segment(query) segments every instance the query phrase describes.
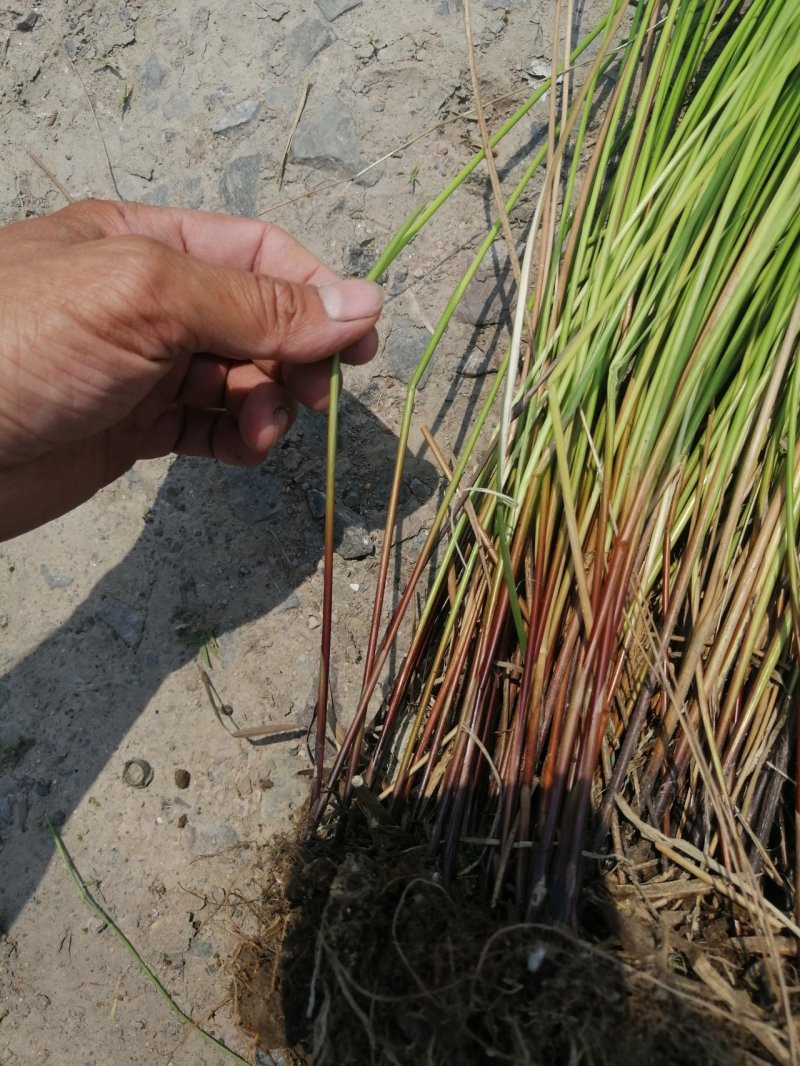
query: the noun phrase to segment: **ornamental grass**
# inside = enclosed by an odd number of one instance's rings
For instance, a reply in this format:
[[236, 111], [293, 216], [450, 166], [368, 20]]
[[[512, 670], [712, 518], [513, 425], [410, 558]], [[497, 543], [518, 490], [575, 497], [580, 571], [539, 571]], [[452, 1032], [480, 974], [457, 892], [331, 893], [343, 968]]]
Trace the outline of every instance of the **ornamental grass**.
[[[312, 820], [320, 833], [366, 814], [423, 842], [429, 862], [452, 884], [466, 876], [487, 907], [520, 922], [579, 923], [586, 887], [599, 870], [624, 884], [644, 885], [634, 860], [644, 844], [660, 873], [703, 886], [729, 908], [732, 933], [758, 943], [771, 1003], [787, 1022], [776, 1057], [796, 1062], [797, 1040], [783, 958], [797, 948], [800, 869], [798, 838], [800, 591], [797, 532], [800, 515], [800, 5], [782, 0], [617, 0], [590, 36], [572, 49], [573, 3], [556, 3], [552, 75], [491, 138], [482, 123], [484, 147], [436, 200], [409, 218], [369, 275], [377, 280], [433, 214], [483, 162], [490, 170], [497, 217], [439, 320], [407, 393], [360, 701], [331, 765], [325, 765], [338, 368], [333, 376], [329, 459], [327, 573]], [[501, 238], [517, 285], [510, 344], [459, 456], [451, 463], [428, 434], [444, 485], [442, 501], [397, 607], [383, 627], [384, 595], [416, 388], [479, 264]], [[548, 134], [510, 195], [501, 193], [490, 150], [546, 95], [549, 108]], [[402, 655], [376, 717], [374, 695], [392, 651]], [[536, 175], [537, 191], [529, 218], [514, 213]], [[400, 648], [399, 635], [413, 613], [412, 638]], [[525, 230], [522, 257], [512, 230], [522, 221]]]

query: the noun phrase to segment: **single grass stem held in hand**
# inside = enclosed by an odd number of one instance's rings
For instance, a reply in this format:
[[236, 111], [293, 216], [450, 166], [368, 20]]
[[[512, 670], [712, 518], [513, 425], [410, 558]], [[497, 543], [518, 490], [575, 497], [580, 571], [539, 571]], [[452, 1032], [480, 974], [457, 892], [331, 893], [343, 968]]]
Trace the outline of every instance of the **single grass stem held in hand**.
[[4, 385], [0, 400], [0, 537], [15, 536], [76, 506], [139, 460], [175, 452], [241, 465], [259, 464], [292, 423], [298, 402], [320, 411], [327, 405], [331, 357], [358, 364], [369, 360], [378, 348], [375, 327], [382, 305], [381, 288], [367, 281], [340, 279], [284, 231], [270, 224], [220, 215], [95, 201], [71, 205], [56, 214], [11, 225], [0, 231], [0, 362]]

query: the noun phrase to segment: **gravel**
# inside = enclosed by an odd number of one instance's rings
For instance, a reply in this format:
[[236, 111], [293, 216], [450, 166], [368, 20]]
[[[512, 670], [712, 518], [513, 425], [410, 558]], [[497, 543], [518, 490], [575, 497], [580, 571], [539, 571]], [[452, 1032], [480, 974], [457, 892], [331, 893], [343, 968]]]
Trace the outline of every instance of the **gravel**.
[[244, 99], [226, 108], [221, 117], [211, 127], [213, 133], [218, 134], [238, 129], [252, 121], [257, 117], [262, 107], [262, 101], [257, 99]]
[[[345, 101], [337, 94], [331, 94], [315, 109], [307, 108], [293, 139], [290, 157], [292, 162], [330, 167], [349, 176], [355, 175], [366, 165], [362, 153], [355, 122]], [[369, 186], [374, 185], [380, 178], [379, 170], [374, 168], [358, 179], [359, 183]]]
[[223, 210], [233, 214], [252, 217], [258, 215], [258, 198], [263, 156], [259, 153], [239, 157], [226, 164], [222, 171], [219, 182], [219, 194]]

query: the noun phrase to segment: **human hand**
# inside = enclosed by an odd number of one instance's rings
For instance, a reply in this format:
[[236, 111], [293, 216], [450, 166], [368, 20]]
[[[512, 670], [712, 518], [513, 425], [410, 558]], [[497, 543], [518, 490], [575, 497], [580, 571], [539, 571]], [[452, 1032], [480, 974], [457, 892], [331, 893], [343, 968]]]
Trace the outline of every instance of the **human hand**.
[[138, 459], [176, 453], [212, 457], [227, 463], [250, 466], [261, 462], [293, 420], [296, 400], [316, 410], [327, 406], [330, 355], [340, 350], [344, 362], [363, 363], [375, 354], [382, 293], [372, 282], [341, 280], [285, 232], [265, 222], [197, 212], [91, 201], [68, 207], [50, 216], [10, 225], [0, 233], [0, 539], [15, 536], [65, 512], [119, 476]]

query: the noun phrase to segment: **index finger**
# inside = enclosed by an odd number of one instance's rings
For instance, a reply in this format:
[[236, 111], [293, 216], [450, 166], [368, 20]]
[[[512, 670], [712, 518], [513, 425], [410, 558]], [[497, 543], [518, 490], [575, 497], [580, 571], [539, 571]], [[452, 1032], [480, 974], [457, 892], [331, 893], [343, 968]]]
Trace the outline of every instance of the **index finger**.
[[275, 224], [260, 220], [209, 212], [95, 200], [72, 204], [51, 215], [8, 226], [0, 234], [0, 239], [20, 241], [42, 251], [52, 250], [52, 245], [97, 240], [107, 237], [137, 235], [153, 238], [175, 250], [185, 252], [213, 264], [238, 270], [275, 275], [300, 284], [323, 285], [338, 281], [338, 275], [288, 233]]
[[152, 207], [135, 203], [112, 205], [120, 208], [129, 232], [153, 237], [173, 247], [210, 262], [226, 267], [279, 276], [303, 284], [322, 285], [338, 281], [338, 275], [283, 229], [270, 222], [236, 216], [180, 209]]

